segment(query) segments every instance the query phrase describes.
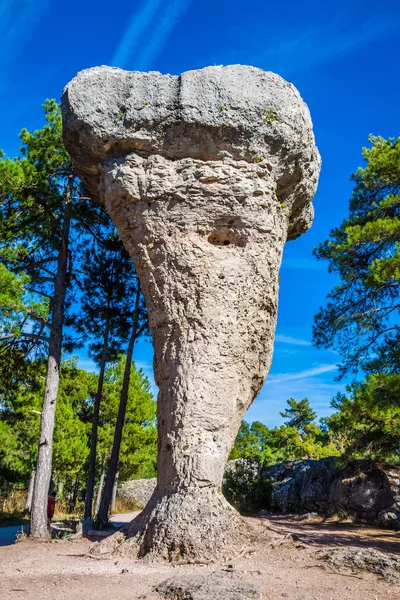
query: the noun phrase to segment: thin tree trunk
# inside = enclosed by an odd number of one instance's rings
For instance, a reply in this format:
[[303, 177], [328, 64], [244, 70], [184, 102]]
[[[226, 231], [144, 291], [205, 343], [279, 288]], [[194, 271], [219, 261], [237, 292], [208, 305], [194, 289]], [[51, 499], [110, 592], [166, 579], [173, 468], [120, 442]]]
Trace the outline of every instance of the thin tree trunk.
[[119, 465], [118, 463], [117, 470], [115, 476], [113, 488], [112, 492], [111, 507], [111, 511], [112, 513], [115, 509], [117, 493], [118, 484], [119, 476]]
[[107, 464], [107, 456], [105, 453], [102, 466], [102, 470], [96, 497], [95, 510], [95, 515], [97, 515], [99, 510], [101, 497], [103, 488], [106, 470]]
[[72, 493], [70, 502], [69, 507], [69, 513], [73, 513], [76, 507], [76, 503], [78, 494], [79, 482], [79, 476], [77, 475], [72, 489]]
[[57, 496], [59, 499], [63, 497], [64, 483], [63, 481], [62, 481], [58, 483], [57, 490]]
[[35, 468], [32, 468], [30, 476], [28, 490], [27, 499], [25, 507], [24, 513], [30, 513], [31, 511], [33, 495], [35, 478]]
[[61, 246], [59, 254], [52, 301], [52, 311], [51, 330], [49, 340], [49, 350], [45, 388], [41, 417], [38, 455], [32, 505], [30, 528], [30, 533], [33, 538], [48, 538], [50, 534], [47, 525], [47, 505], [49, 486], [51, 478], [53, 437], [57, 397], [59, 386], [62, 342], [62, 331], [64, 320], [65, 301], [67, 281], [68, 251], [70, 224], [70, 216], [66, 214], [64, 220], [62, 232]]
[[132, 331], [127, 350], [123, 381], [115, 431], [112, 451], [102, 499], [97, 519], [98, 527], [106, 526], [108, 522], [108, 511], [111, 503], [112, 493], [119, 457], [120, 448], [128, 398], [131, 368], [134, 345], [138, 335], [139, 309], [141, 289], [139, 283], [136, 294], [133, 324]]
[[109, 305], [107, 308], [107, 317], [104, 334], [99, 377], [97, 391], [95, 399], [92, 426], [89, 462], [89, 469], [86, 496], [84, 519], [86, 523], [85, 529], [91, 528], [92, 510], [94, 491], [94, 487], [96, 464], [96, 457], [98, 430], [100, 407], [103, 388], [106, 362], [107, 358], [109, 334]]

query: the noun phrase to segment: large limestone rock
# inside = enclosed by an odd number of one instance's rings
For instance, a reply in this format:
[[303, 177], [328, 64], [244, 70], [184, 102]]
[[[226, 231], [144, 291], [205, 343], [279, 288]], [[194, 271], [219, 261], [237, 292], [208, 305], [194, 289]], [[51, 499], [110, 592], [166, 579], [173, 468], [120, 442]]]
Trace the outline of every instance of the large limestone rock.
[[345, 512], [359, 520], [398, 530], [400, 529], [400, 467], [382, 464], [369, 460], [354, 460], [343, 466], [334, 457], [318, 460], [304, 460], [283, 462], [264, 469], [264, 474], [271, 478], [273, 486], [271, 509], [292, 513], [316, 512], [325, 515], [335, 512]]
[[157, 483], [156, 477], [149, 479], [144, 479], [130, 480], [120, 485], [118, 489], [118, 497], [129, 502], [134, 504], [137, 509], [143, 509], [150, 499], [156, 487]]
[[145, 511], [130, 526], [129, 533], [141, 554], [158, 553], [174, 558], [175, 553], [195, 556], [212, 553], [235, 540], [235, 528], [238, 524], [220, 490], [226, 461], [244, 413], [261, 388], [271, 364], [278, 298], [278, 276], [284, 244], [309, 229], [313, 217], [312, 203], [321, 163], [314, 141], [309, 111], [295, 88], [277, 75], [254, 68], [237, 65], [190, 71], [178, 77], [153, 73], [125, 72], [116, 68], [101, 67], [80, 72], [63, 92], [64, 142], [90, 195], [106, 207], [134, 261], [142, 285], [149, 314], [155, 353], [154, 371], [160, 391], [158, 401], [159, 450], [158, 459], [158, 486]]

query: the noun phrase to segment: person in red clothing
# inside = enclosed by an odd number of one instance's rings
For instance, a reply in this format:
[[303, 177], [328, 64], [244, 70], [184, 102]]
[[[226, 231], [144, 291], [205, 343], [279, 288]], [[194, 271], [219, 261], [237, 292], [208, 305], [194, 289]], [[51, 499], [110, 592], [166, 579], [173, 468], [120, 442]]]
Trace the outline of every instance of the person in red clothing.
[[51, 480], [49, 490], [48, 496], [47, 511], [48, 524], [49, 530], [51, 527], [51, 521], [54, 515], [56, 500], [56, 498], [55, 485], [53, 480]]

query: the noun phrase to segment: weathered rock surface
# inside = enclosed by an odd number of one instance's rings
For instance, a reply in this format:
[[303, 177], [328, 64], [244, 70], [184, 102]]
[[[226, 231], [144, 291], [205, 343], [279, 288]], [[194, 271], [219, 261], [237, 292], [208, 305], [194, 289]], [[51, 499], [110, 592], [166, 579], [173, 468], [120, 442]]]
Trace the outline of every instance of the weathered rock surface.
[[155, 586], [155, 591], [163, 598], [171, 600], [249, 600], [260, 598], [260, 591], [258, 587], [253, 584], [245, 582], [232, 573], [225, 571], [212, 573], [205, 575], [194, 573], [169, 579]]
[[284, 244], [310, 228], [313, 212], [311, 203], [317, 184], [320, 160], [314, 141], [309, 111], [295, 88], [280, 77], [255, 68], [237, 65], [190, 71], [178, 77], [153, 73], [139, 73], [104, 67], [83, 71], [63, 90], [64, 142], [89, 193], [106, 207], [135, 263], [145, 296], [155, 353], [154, 370], [159, 391], [158, 406], [159, 451], [157, 488], [144, 512], [132, 522], [127, 535], [137, 538], [140, 554], [163, 553], [171, 559], [176, 555], [208, 555], [241, 538], [239, 515], [233, 512], [220, 491], [224, 467], [244, 413], [259, 392], [271, 365], [278, 298], [278, 276]]
[[353, 461], [345, 466], [339, 466], [335, 458], [316, 460], [289, 461], [268, 467], [264, 471], [271, 479], [273, 484], [272, 501], [272, 509], [296, 513], [315, 512], [322, 514], [344, 511], [360, 520], [394, 529], [400, 529], [400, 468], [375, 463], [367, 460]]
[[322, 558], [330, 567], [336, 570], [345, 568], [357, 573], [367, 571], [377, 575], [392, 583], [400, 583], [400, 558], [396, 555], [382, 552], [373, 548], [369, 548], [347, 547], [348, 548], [331, 548], [329, 552], [323, 551], [318, 551], [317, 556]]
[[[226, 67], [210, 67], [197, 71], [189, 71], [178, 77], [156, 73], [129, 72], [110, 67], [97, 67], [80, 72], [66, 87], [63, 94], [64, 138], [90, 195], [104, 204], [106, 200], [101, 166], [111, 157], [124, 157], [133, 152], [145, 157], [155, 155], [173, 161], [191, 158], [197, 166], [212, 161], [230, 160], [262, 166], [261, 170], [255, 169], [255, 182], [267, 172], [273, 172], [274, 186], [278, 201], [286, 203], [290, 222], [290, 237], [296, 237], [311, 226], [313, 211], [310, 203], [315, 192], [320, 168], [320, 159], [314, 141], [309, 111], [295, 87], [274, 73], [247, 66], [234, 65]], [[241, 196], [243, 205], [259, 220], [263, 212], [245, 202], [254, 194], [263, 195], [258, 187], [249, 185], [232, 196]], [[201, 184], [226, 182], [229, 167], [217, 175], [210, 166], [209, 172], [195, 174], [195, 178]], [[173, 186], [168, 185], [157, 190], [167, 200], [168, 196], [175, 196]], [[149, 198], [157, 197], [155, 189]]]
[[157, 478], [152, 478], [150, 479], [141, 479], [128, 481], [120, 485], [118, 489], [118, 497], [124, 500], [127, 500], [132, 503], [139, 509], [143, 509], [150, 499], [157, 485]]

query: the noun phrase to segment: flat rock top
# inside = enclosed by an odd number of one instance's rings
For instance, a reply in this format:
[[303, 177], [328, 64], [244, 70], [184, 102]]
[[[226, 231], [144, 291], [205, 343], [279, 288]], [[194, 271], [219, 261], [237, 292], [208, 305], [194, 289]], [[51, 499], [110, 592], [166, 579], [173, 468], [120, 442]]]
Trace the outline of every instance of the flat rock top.
[[[162, 125], [184, 122], [214, 128], [226, 127], [238, 129], [266, 131], [274, 124], [274, 128], [284, 129], [286, 125], [299, 133], [310, 124], [309, 113], [296, 88], [276, 74], [248, 66], [235, 65], [224, 67], [211, 67], [186, 72], [179, 76], [164, 75], [157, 72], [131, 72], [107, 66], [90, 68], [79, 73], [66, 87], [63, 94], [65, 124], [68, 131], [73, 128], [76, 120], [84, 124], [105, 141], [111, 137], [122, 139], [139, 128], [154, 129]], [[169, 151], [176, 153], [174, 159], [188, 156], [183, 147], [176, 146]]]
[[199, 70], [186, 72], [179, 76], [163, 75], [157, 72], [132, 72], [110, 67], [96, 67], [80, 72], [64, 89], [62, 100], [65, 144], [78, 167], [79, 173], [94, 198], [98, 196], [97, 165], [110, 156], [119, 156], [138, 151], [145, 156], [155, 153], [174, 160], [187, 157], [208, 161], [226, 157], [251, 162], [266, 160], [278, 171], [278, 175], [303, 163], [308, 177], [317, 181], [320, 161], [318, 152], [315, 146], [310, 115], [307, 107], [295, 87], [276, 74], [249, 66], [234, 65], [223, 67], [209, 67]]

